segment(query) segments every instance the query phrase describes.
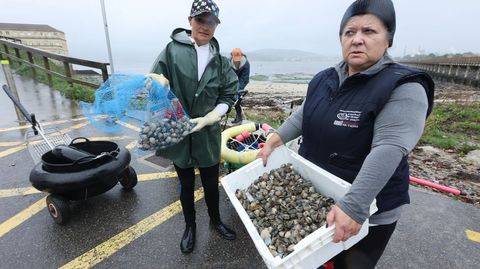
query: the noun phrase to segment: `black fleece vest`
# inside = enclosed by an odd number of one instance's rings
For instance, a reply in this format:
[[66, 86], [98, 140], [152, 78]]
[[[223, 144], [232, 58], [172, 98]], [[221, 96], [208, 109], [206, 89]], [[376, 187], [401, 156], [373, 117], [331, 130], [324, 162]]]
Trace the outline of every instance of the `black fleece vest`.
[[[375, 119], [389, 99], [394, 89], [407, 82], [418, 82], [426, 89], [429, 105], [427, 116], [431, 111], [433, 103], [434, 84], [431, 78], [425, 73], [397, 64], [390, 64], [375, 75], [356, 74], [346, 79], [343, 84], [339, 86], [339, 76], [334, 68], [327, 69], [317, 74], [309, 84], [304, 106], [302, 131], [303, 141], [299, 150], [299, 154], [324, 169], [348, 182], [352, 183], [356, 177], [366, 157], [371, 149]], [[393, 209], [403, 204], [409, 203], [408, 189], [409, 185], [409, 173], [407, 157], [404, 157], [386, 185], [376, 197], [377, 201], [378, 213]]]

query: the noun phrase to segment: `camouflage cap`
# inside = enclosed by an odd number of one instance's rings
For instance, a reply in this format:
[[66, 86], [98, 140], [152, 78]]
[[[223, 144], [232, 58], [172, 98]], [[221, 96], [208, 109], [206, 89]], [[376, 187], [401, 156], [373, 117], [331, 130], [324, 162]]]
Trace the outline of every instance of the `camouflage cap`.
[[218, 24], [219, 22], [220, 24], [219, 15], [219, 9], [215, 2], [211, 0], [194, 0], [192, 4], [192, 6], [190, 14], [191, 17], [195, 17], [200, 15], [204, 13], [211, 13], [215, 18]]

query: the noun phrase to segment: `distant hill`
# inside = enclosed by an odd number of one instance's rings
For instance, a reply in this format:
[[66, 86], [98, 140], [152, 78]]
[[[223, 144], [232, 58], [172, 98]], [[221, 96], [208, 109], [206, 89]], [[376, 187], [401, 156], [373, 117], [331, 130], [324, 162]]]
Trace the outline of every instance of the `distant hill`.
[[328, 57], [319, 55], [314, 53], [300, 50], [288, 49], [263, 49], [245, 53], [250, 61], [321, 61], [332, 60], [332, 57]]
[[[312, 62], [323, 61], [329, 61], [336, 60], [339, 58], [319, 55], [314, 53], [300, 50], [290, 49], [263, 49], [259, 50], [246, 52], [245, 53], [250, 61], [308, 61]], [[229, 53], [223, 53], [222, 54], [228, 57], [230, 56]]]

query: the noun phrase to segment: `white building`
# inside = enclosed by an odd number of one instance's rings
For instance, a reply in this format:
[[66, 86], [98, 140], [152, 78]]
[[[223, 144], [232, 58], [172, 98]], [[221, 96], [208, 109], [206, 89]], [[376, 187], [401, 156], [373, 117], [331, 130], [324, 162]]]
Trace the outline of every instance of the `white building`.
[[63, 55], [68, 56], [68, 48], [64, 32], [58, 30], [48, 25], [36, 24], [3, 23], [0, 23], [0, 38], [3, 37], [11, 38], [21, 40], [21, 44]]

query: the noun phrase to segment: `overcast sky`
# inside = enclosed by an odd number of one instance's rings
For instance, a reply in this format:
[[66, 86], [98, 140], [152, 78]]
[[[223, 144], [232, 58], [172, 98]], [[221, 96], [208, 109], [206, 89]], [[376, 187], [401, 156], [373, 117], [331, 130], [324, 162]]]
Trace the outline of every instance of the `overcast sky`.
[[[340, 56], [340, 48], [338, 36], [339, 24], [345, 10], [352, 1], [340, 0], [217, 0], [222, 23], [218, 27], [215, 35], [220, 43], [221, 51], [229, 51], [234, 47], [238, 47], [247, 52], [265, 48], [298, 49], [328, 56]], [[394, 56], [401, 56], [414, 53], [419, 49], [440, 54], [469, 52], [480, 53], [480, 36], [479, 32], [480, 0], [394, 0], [397, 17], [397, 29], [393, 45], [389, 52]], [[192, 0], [105, 0], [114, 63], [116, 70], [134, 70], [145, 72], [149, 69], [154, 59], [167, 43], [172, 30], [177, 27], [189, 27], [188, 18]], [[92, 60], [108, 62], [108, 55], [104, 31], [100, 0], [2, 0], [0, 22], [46, 24], [65, 32], [71, 56]]]

